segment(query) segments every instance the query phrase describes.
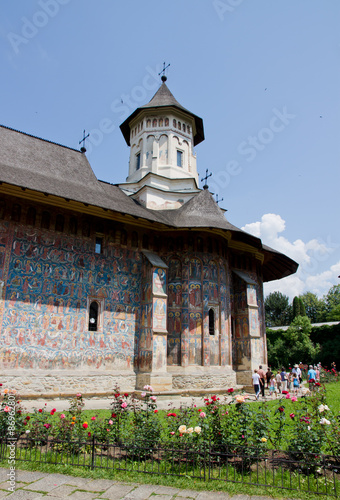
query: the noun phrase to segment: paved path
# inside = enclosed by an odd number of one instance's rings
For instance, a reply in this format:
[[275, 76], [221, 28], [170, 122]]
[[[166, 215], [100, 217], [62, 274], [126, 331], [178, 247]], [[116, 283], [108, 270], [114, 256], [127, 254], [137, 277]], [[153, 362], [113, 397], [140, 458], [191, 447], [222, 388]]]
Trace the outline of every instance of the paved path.
[[129, 500], [241, 500], [269, 500], [273, 497], [261, 496], [252, 496], [241, 494], [232, 496], [222, 492], [196, 491], [187, 489], [181, 490], [177, 488], [165, 486], [118, 482], [113, 480], [76, 477], [59, 474], [16, 470], [15, 492], [8, 491], [9, 486], [8, 479], [8, 470], [0, 467], [0, 499], [27, 500], [34, 500], [44, 498], [48, 500], [118, 500], [122, 499]]

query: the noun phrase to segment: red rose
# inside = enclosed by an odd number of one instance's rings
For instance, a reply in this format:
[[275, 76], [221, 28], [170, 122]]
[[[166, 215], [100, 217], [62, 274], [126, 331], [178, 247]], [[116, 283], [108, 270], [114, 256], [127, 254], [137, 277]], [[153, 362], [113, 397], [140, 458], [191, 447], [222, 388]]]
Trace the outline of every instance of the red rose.
[[84, 422], [82, 426], [85, 430], [86, 429], [88, 428], [88, 423], [86, 422]]
[[37, 410], [41, 413], [43, 410], [41, 409]]
[[91, 432], [88, 432], [88, 437], [91, 437]]
[[30, 416], [27, 416], [25, 417], [27, 421], [30, 420]]
[[116, 414], [114, 413], [112, 413], [111, 417], [114, 418], [116, 418]]
[[127, 397], [130, 395], [128, 393], [124, 393], [124, 397], [128, 398]]
[[280, 406], [282, 407], [279, 407], [278, 409], [280, 412], [284, 412], [284, 407]]
[[230, 388], [226, 391], [229, 393], [233, 393], [234, 391], [234, 389], [232, 388]]
[[158, 413], [158, 410], [156, 409], [155, 408], [154, 413]]

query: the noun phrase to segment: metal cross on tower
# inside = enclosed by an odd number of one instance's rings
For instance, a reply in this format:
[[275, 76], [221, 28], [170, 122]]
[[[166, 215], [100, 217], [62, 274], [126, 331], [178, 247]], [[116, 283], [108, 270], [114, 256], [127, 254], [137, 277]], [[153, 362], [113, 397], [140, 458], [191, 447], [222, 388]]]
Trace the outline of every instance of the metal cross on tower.
[[212, 177], [212, 173], [208, 174], [208, 169], [206, 169], [206, 176], [201, 179], [201, 182], [205, 181], [205, 184], [203, 185], [203, 189], [208, 189], [207, 180], [211, 175]]
[[217, 204], [225, 199], [222, 199], [224, 198], [218, 199], [218, 194], [216, 194], [216, 202]]
[[84, 153], [86, 152], [85, 142], [86, 140], [90, 135], [90, 133], [88, 133], [85, 137], [85, 129], [83, 132], [83, 138], [80, 142], [79, 140], [79, 144], [84, 143], [84, 144], [80, 149], [81, 152]]
[[165, 75], [165, 70], [170, 66], [170, 62], [166, 67], [165, 64], [167, 63], [163, 62], [163, 70], [157, 75], [161, 75], [162, 74], [161, 78], [162, 82], [164, 82], [168, 79], [167, 78]]

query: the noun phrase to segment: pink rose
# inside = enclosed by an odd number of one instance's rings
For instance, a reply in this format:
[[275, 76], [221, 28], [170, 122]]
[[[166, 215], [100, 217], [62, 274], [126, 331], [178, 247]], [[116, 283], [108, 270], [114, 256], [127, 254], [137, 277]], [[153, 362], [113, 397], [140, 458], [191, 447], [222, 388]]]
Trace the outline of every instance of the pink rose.
[[66, 418], [65, 417], [65, 414], [61, 414], [60, 417], [62, 419]]
[[80, 398], [82, 396], [81, 393], [77, 393], [76, 396], [76, 397]]
[[122, 408], [126, 408], [127, 407], [127, 403], [125, 402], [124, 401], [121, 405]]
[[107, 422], [111, 425], [113, 425], [113, 421], [111, 420], [110, 420]]
[[205, 418], [206, 417], [206, 413], [204, 412], [202, 412], [198, 415], [202, 418]]
[[92, 421], [95, 421], [96, 419], [95, 415], [94, 417], [93, 415], [91, 418]]

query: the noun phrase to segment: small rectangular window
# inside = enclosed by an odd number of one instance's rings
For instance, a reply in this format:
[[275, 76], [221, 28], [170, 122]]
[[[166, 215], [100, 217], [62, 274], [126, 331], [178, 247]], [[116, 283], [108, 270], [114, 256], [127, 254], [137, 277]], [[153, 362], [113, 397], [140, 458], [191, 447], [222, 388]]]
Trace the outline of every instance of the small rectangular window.
[[95, 253], [97, 254], [101, 254], [102, 253], [103, 243], [103, 238], [99, 237], [96, 237], [95, 249]]
[[183, 152], [178, 150], [177, 151], [177, 166], [182, 167], [183, 165]]
[[140, 163], [141, 157], [140, 159], [140, 154], [139, 152], [136, 156], [136, 170], [139, 170], [140, 168]]

